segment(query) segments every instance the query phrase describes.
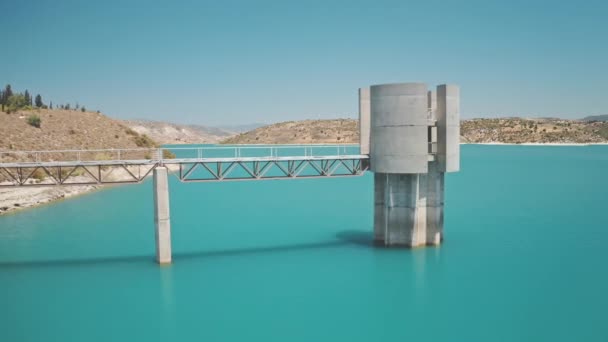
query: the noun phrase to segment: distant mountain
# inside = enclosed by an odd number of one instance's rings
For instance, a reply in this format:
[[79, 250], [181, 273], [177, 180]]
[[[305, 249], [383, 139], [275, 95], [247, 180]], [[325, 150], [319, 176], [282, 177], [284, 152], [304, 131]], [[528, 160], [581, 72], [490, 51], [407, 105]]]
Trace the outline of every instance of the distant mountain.
[[582, 119], [582, 121], [588, 121], [586, 122], [593, 121], [601, 121], [603, 122], [608, 121], [608, 114], [606, 114], [604, 115], [588, 116]]
[[234, 132], [225, 130], [221, 128], [198, 125], [183, 125], [159, 121], [141, 120], [124, 120], [123, 124], [140, 134], [145, 134], [161, 144], [187, 144], [210, 143], [216, 143], [222, 140], [234, 136]]

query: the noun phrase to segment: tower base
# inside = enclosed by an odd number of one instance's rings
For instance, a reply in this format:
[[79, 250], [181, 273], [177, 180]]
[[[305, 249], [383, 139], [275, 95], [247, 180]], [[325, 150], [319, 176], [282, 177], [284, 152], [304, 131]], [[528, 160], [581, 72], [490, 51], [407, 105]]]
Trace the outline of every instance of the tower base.
[[428, 174], [401, 174], [375, 173], [374, 178], [375, 198], [374, 221], [374, 239], [376, 245], [387, 246], [393, 246], [416, 247], [428, 245], [439, 245], [443, 239], [443, 220], [444, 172], [439, 172], [437, 162], [430, 162]]

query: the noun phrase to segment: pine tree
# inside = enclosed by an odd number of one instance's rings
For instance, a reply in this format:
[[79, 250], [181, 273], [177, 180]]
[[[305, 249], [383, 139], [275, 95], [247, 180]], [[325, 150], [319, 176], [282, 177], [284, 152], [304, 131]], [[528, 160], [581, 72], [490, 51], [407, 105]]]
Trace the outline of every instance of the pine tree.
[[4, 95], [6, 100], [12, 96], [13, 94], [10, 84], [7, 84], [5, 88]]
[[51, 100], [50, 103], [49, 108], [52, 110], [53, 109], [53, 105]]
[[35, 103], [36, 107], [40, 108], [40, 107], [44, 106], [43, 105], [42, 99], [40, 94], [37, 94], [35, 98]]
[[26, 89], [24, 94], [25, 98], [25, 100], [26, 104], [31, 105], [32, 103], [31, 95], [29, 93], [27, 89]]

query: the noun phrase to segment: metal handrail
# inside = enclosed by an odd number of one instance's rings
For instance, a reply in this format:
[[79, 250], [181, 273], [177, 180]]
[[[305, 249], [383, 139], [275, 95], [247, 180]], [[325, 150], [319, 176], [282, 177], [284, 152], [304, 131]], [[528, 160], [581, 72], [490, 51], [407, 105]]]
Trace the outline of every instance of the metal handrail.
[[[289, 156], [304, 156], [308, 157], [328, 155], [328, 151], [332, 155], [340, 156], [348, 154], [347, 148], [360, 146], [355, 144], [336, 144], [332, 145], [324, 144], [308, 144], [306, 145], [282, 145], [276, 146], [270, 145], [250, 146], [252, 145], [240, 146], [213, 146], [179, 147], [141, 148], [113, 149], [87, 149], [64, 150], [12, 151], [0, 151], [0, 164], [5, 156], [16, 156], [18, 160], [24, 155], [28, 161], [42, 162], [42, 157], [54, 161], [85, 161], [108, 160], [130, 160], [139, 159], [163, 161], [172, 158], [164, 158], [164, 151], [175, 152], [193, 151], [198, 159], [206, 158], [215, 151], [233, 151], [228, 157], [233, 157], [237, 158], [242, 157], [244, 151], [263, 151], [259, 157], [274, 157], [285, 156], [286, 154], [280, 152], [289, 151]], [[106, 154], [110, 154], [109, 158], [83, 158], [87, 153]], [[133, 158], [128, 156], [128, 153], [139, 152], [147, 154], [143, 157]], [[61, 154], [68, 154], [75, 157], [67, 158]], [[58, 157], [58, 160], [49, 157]]]

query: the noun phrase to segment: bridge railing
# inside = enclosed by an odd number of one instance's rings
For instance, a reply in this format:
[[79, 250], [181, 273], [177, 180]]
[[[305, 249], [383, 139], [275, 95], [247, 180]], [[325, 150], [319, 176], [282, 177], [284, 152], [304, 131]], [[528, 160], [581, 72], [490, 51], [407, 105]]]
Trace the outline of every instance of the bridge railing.
[[160, 149], [159, 155], [164, 159], [170, 153], [179, 159], [229, 158], [268, 157], [275, 158], [293, 156], [302, 156], [306, 157], [323, 156], [338, 156], [359, 154], [359, 145], [285, 145], [275, 146], [267, 145], [253, 146], [249, 145], [247, 146], [218, 146], [196, 147], [164, 147]]
[[135, 149], [101, 149], [79, 150], [48, 150], [26, 151], [0, 151], [0, 163], [34, 163], [63, 161], [86, 162], [97, 161], [120, 160], [157, 160], [163, 157], [158, 153], [163, 153], [157, 148], [137, 148]]
[[142, 160], [167, 162], [174, 159], [235, 158], [258, 157], [271, 157], [302, 156], [306, 157], [323, 156], [334, 156], [355, 155], [359, 154], [359, 145], [282, 145], [278, 146], [266, 145], [254, 146], [249, 145], [245, 146], [200, 146], [186, 147], [172, 146], [157, 148], [113, 149], [67, 150], [11, 151], [0, 151], [0, 163], [31, 163], [54, 162], [83, 162], [106, 161], [123, 161]]

